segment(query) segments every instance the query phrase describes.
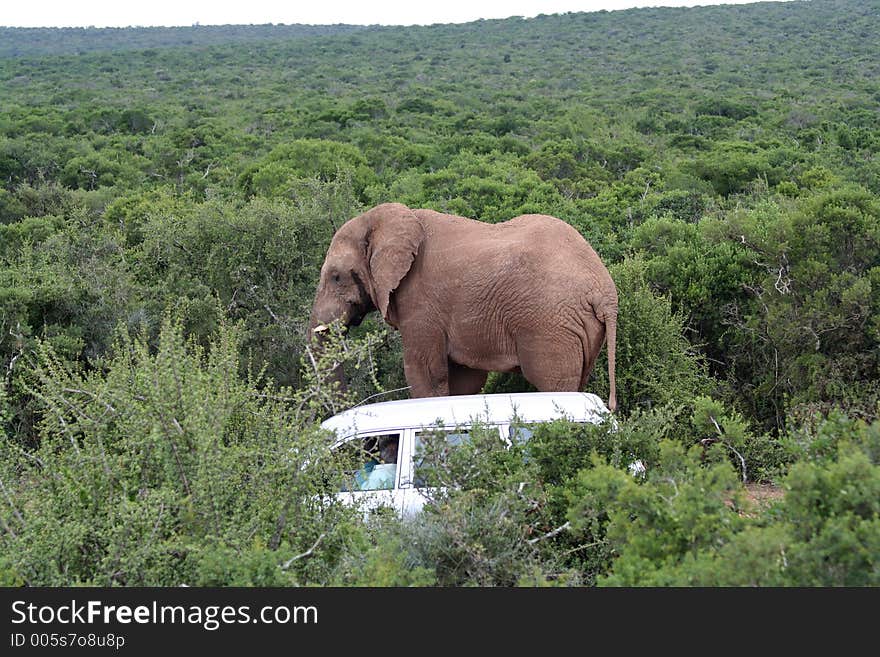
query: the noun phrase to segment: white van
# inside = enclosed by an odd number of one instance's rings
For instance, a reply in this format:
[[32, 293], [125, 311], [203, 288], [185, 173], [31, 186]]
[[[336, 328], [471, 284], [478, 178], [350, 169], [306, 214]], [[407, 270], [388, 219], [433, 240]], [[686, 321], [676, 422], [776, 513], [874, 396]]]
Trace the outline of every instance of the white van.
[[[352, 408], [324, 421], [322, 427], [335, 433], [336, 437], [332, 450], [350, 449], [361, 456], [363, 467], [353, 475], [346, 489], [336, 495], [345, 504], [360, 505], [366, 510], [387, 505], [404, 517], [418, 513], [429, 497], [429, 491], [421, 486], [418, 472], [420, 436], [442, 425], [449, 443], [461, 442], [475, 423], [498, 431], [499, 438], [507, 444], [527, 438], [529, 433], [523, 425], [546, 422], [561, 418], [575, 422], [599, 424], [611, 413], [596, 394], [576, 392], [556, 393], [517, 393], [421, 398], [377, 403]], [[511, 437], [511, 423], [514, 419], [521, 434]]]

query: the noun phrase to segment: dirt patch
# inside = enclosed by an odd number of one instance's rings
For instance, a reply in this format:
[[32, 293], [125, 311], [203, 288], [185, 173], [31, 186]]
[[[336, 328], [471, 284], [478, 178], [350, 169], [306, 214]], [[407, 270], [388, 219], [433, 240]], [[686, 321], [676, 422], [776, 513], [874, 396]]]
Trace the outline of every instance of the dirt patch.
[[781, 500], [784, 496], [784, 489], [780, 486], [773, 484], [748, 483], [744, 485], [744, 496], [746, 500], [745, 508], [741, 511], [742, 515], [750, 516], [765, 509], [774, 502]]

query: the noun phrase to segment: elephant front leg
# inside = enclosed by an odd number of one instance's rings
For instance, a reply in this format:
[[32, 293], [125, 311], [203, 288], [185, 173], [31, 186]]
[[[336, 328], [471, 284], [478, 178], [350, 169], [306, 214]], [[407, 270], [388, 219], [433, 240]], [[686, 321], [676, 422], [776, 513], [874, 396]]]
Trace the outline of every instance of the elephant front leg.
[[449, 393], [452, 395], [461, 395], [476, 394], [480, 392], [488, 377], [488, 372], [474, 369], [449, 361], [448, 365], [449, 369]]
[[423, 337], [416, 341], [404, 339], [404, 373], [410, 388], [411, 397], [421, 397], [444, 396], [449, 395], [449, 369], [445, 346], [445, 339], [430, 341]]

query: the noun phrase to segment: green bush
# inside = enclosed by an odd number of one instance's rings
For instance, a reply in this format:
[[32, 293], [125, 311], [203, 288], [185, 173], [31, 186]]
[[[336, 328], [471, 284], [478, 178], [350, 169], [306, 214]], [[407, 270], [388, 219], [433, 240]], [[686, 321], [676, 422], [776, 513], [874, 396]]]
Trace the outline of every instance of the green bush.
[[[822, 425], [814, 454], [825, 454], [820, 460], [795, 462], [784, 482], [786, 492], [783, 500], [760, 517], [757, 525], [744, 531], [718, 550], [704, 552], [681, 574], [697, 585], [800, 586], [876, 586], [880, 583], [875, 560], [880, 550], [880, 460], [880, 424], [848, 423], [845, 418], [838, 417]], [[828, 450], [829, 442], [837, 445], [836, 449]]]
[[784, 442], [779, 437], [768, 434], [756, 434], [745, 419], [736, 411], [728, 409], [720, 402], [712, 398], [700, 396], [694, 400], [691, 424], [693, 440], [705, 446], [718, 445], [727, 452], [729, 461], [738, 471], [743, 482], [765, 482], [775, 480], [784, 473], [791, 461], [791, 455]]
[[393, 198], [412, 207], [425, 207], [495, 223], [526, 213], [561, 214], [562, 199], [554, 187], [540, 179], [535, 172], [521, 165], [517, 156], [495, 150], [485, 155], [464, 151], [452, 158], [445, 168], [429, 173], [414, 172], [391, 185], [390, 192]]
[[361, 539], [352, 542], [348, 551], [341, 556], [337, 565], [331, 575], [328, 583], [335, 586], [370, 586], [374, 587], [403, 586], [432, 586], [437, 584], [434, 564], [421, 561], [417, 549], [414, 549], [413, 537], [419, 530], [421, 519], [404, 522], [383, 513], [374, 513], [371, 521], [359, 535]]
[[[670, 300], [655, 293], [650, 287], [647, 277], [647, 266], [643, 258], [635, 257], [611, 266], [610, 273], [618, 289], [619, 311], [617, 336], [616, 381], [617, 396], [620, 412], [625, 415], [637, 409], [686, 402], [698, 394], [710, 392], [712, 385], [704, 360], [690, 344], [684, 334], [685, 326], [683, 317], [673, 311]], [[603, 350], [595, 366], [595, 391], [607, 390], [607, 351]]]
[[570, 491], [569, 517], [574, 530], [585, 529], [608, 543], [616, 556], [610, 572], [598, 578], [599, 585], [672, 585], [667, 571], [673, 571], [702, 550], [724, 544], [733, 536], [743, 521], [726, 502], [737, 490], [736, 472], [725, 461], [705, 468], [701, 462], [701, 449], [697, 446], [687, 451], [678, 443], [662, 441], [657, 466], [648, 470], [646, 482], [635, 479], [624, 470], [613, 467], [597, 456], [593, 467], [581, 471]]
[[880, 545], [880, 423], [854, 422], [838, 415], [803, 436], [800, 444], [815, 458], [794, 463], [784, 480], [785, 498], [766, 508], [756, 508], [745, 503], [735, 469], [723, 458], [706, 464], [704, 451], [698, 446], [687, 451], [679, 444], [663, 440], [657, 467], [649, 468], [644, 479], [635, 479], [597, 455], [592, 466], [581, 470], [569, 488], [568, 514], [574, 531], [581, 531], [608, 543], [610, 556], [606, 571], [597, 578], [600, 585], [655, 586], [877, 586], [876, 556]]
[[362, 195], [368, 186], [376, 182], [375, 174], [368, 166], [364, 156], [356, 146], [334, 141], [311, 139], [301, 139], [276, 147], [260, 162], [248, 168], [239, 178], [238, 185], [247, 196], [258, 195], [270, 197], [291, 197], [295, 191], [297, 182], [306, 179], [315, 179], [325, 183], [332, 182], [344, 176], [350, 177], [356, 195]]
[[764, 180], [769, 185], [776, 185], [784, 178], [784, 165], [789, 155], [780, 149], [763, 149], [753, 144], [742, 142], [719, 142], [713, 151], [696, 159], [693, 166], [693, 172], [699, 177], [711, 183], [718, 194], [725, 196], [746, 191], [753, 182], [758, 179]]
[[863, 189], [846, 186], [791, 201], [764, 202], [749, 211], [733, 214], [723, 229], [731, 238], [747, 245], [757, 266], [751, 280], [744, 287], [749, 294], [730, 307], [726, 318], [730, 373], [752, 414], [767, 425], [783, 428], [788, 411], [800, 404], [843, 405], [869, 418], [876, 413], [874, 382], [880, 363], [877, 358], [878, 333], [873, 320], [878, 306], [880, 207], [875, 196]]
[[[320, 495], [332, 477], [325, 436], [312, 425], [314, 400], [307, 392], [275, 391], [238, 376], [241, 329], [223, 324], [207, 349], [183, 337], [180, 319], [165, 321], [154, 353], [145, 341], [120, 332], [102, 371], [76, 372], [64, 364], [47, 343], [40, 342], [32, 392], [43, 407], [39, 447], [30, 451], [9, 440], [3, 441], [0, 471], [8, 504], [3, 510], [2, 560], [7, 570], [31, 585], [71, 585], [290, 584], [327, 576], [349, 536], [350, 513]], [[283, 565], [318, 542], [314, 556]]]
[[754, 265], [747, 250], [740, 244], [724, 239], [714, 238], [717, 220], [705, 219], [698, 223], [691, 223], [668, 216], [649, 219], [634, 229], [631, 246], [642, 254], [646, 269], [645, 276], [653, 288], [669, 296], [674, 309], [682, 315], [691, 332], [690, 337], [713, 362], [723, 364], [727, 351], [727, 339], [725, 322], [727, 309], [743, 297], [743, 286], [754, 278]]
[[554, 517], [551, 499], [525, 444], [504, 445], [495, 429], [479, 426], [470, 431], [470, 439], [454, 446], [448, 444], [443, 431], [425, 435], [422, 444], [420, 473], [433, 492], [419, 518], [401, 525], [410, 566], [431, 570], [438, 585], [447, 586], [475, 585], [488, 586], [511, 586], [523, 581], [539, 580], [575, 584], [583, 581], [580, 574], [564, 562], [552, 539], [562, 531], [552, 532], [559, 517]]
[[[522, 448], [528, 460], [536, 467], [539, 480], [547, 484], [562, 485], [576, 475], [579, 470], [590, 466], [592, 457], [597, 453], [619, 468], [625, 468], [637, 461], [652, 464], [656, 462], [656, 452], [657, 436], [642, 430], [644, 426], [636, 420], [622, 422], [618, 427], [610, 418], [601, 424], [576, 424], [563, 419], [534, 426], [532, 438]], [[655, 413], [650, 424], [656, 427], [662, 425]]]

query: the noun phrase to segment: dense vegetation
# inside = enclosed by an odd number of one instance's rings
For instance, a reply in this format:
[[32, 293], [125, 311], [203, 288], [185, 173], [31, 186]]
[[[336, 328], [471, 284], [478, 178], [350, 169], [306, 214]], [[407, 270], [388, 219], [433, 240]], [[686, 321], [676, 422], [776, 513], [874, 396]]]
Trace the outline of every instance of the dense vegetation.
[[[281, 26], [108, 30], [0, 29], [0, 579], [7, 584], [358, 584], [877, 585], [880, 515], [880, 1], [816, 1], [573, 14], [425, 27]], [[508, 451], [479, 438], [453, 461], [437, 461], [443, 476], [461, 483], [414, 524], [379, 516], [369, 522], [321, 497], [337, 471], [316, 420], [358, 399], [404, 386], [399, 338], [372, 317], [315, 362], [305, 350], [305, 327], [321, 261], [335, 227], [365, 208], [389, 200], [497, 222], [528, 211], [558, 215], [581, 231], [608, 264], [621, 296], [618, 362], [618, 429], [547, 424], [528, 445]], [[777, 484], [786, 496], [768, 507], [744, 499], [743, 482]], [[325, 377], [334, 358], [343, 358], [352, 381], [347, 397], [333, 392]], [[527, 389], [522, 378], [491, 376], [486, 391]], [[605, 396], [604, 364], [598, 364], [590, 388]], [[649, 466], [643, 478], [626, 470], [636, 457]]]

